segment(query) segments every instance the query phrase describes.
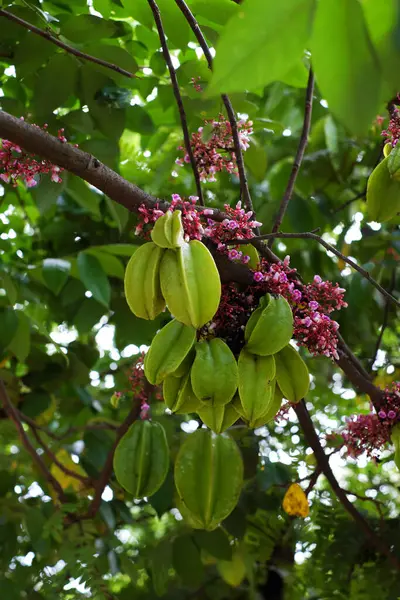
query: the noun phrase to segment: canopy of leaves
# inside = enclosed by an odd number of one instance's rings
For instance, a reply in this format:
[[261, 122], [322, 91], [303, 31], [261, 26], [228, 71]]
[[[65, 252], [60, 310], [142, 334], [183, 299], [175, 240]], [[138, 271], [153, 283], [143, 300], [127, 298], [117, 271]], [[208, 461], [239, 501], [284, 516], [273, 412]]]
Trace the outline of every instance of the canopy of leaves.
[[[63, 504], [22, 443], [14, 423], [0, 410], [0, 591], [7, 600], [137, 599], [174, 598], [323, 600], [330, 598], [394, 600], [400, 596], [400, 575], [340, 503], [318, 467], [294, 413], [254, 432], [238, 426], [232, 429], [245, 463], [245, 485], [237, 508], [215, 532], [196, 531], [180, 518], [171, 472], [157, 494], [139, 502], [123, 491], [111, 472], [97, 510], [87, 514], [119, 427], [132, 407], [130, 374], [139, 352], [149, 346], [157, 330], [171, 318], [165, 312], [153, 322], [135, 318], [126, 304], [123, 287], [124, 267], [141, 240], [134, 234], [138, 217], [73, 174], [63, 170], [60, 184], [43, 174], [35, 187], [0, 185], [0, 376], [21, 420], [26, 435], [65, 495]], [[286, 232], [309, 232], [319, 227], [319, 235], [367, 270], [383, 287], [396, 293], [396, 270], [400, 254], [399, 216], [384, 224], [369, 222], [365, 201], [367, 178], [382, 157], [382, 119], [387, 119], [386, 105], [400, 89], [397, 2], [369, 0], [291, 0], [283, 3], [266, 0], [193, 0], [187, 1], [216, 55], [214, 73], [210, 71], [191, 30], [174, 0], [157, 0], [183, 99], [190, 134], [225, 110], [219, 93], [229, 93], [235, 111], [253, 120], [254, 133], [244, 159], [255, 212], [263, 233], [270, 232], [288, 181], [303, 125], [307, 76], [311, 59], [316, 78], [309, 143], [281, 229]], [[0, 14], [0, 107], [4, 111], [64, 136], [155, 197], [170, 200], [172, 193], [187, 197], [196, 193], [191, 167], [175, 165], [183, 139], [178, 110], [148, 0], [26, 0], [0, 3], [2, 9], [48, 33], [71, 48], [121, 67], [117, 71], [73, 54]], [[400, 478], [389, 447], [378, 460], [348, 458], [340, 433], [351, 414], [369, 411], [369, 398], [355, 390], [334, 361], [303, 352], [312, 380], [307, 407], [342, 488], [373, 529], [400, 560]], [[306, 283], [318, 274], [345, 287], [348, 307], [336, 316], [344, 339], [381, 388], [400, 378], [399, 326], [395, 309], [365, 278], [311, 239], [276, 240], [274, 249], [282, 259], [288, 253]], [[152, 397], [151, 416], [165, 427], [173, 460], [182, 440], [201, 423], [192, 416], [166, 414], [163, 403]], [[238, 177], [221, 172], [215, 182], [203, 184], [205, 203], [214, 209], [236, 204], [241, 193]], [[291, 483], [303, 481], [305, 490], [311, 477], [310, 512], [305, 519], [287, 516], [281, 505]], [[109, 402], [115, 391], [123, 392], [119, 402]]]

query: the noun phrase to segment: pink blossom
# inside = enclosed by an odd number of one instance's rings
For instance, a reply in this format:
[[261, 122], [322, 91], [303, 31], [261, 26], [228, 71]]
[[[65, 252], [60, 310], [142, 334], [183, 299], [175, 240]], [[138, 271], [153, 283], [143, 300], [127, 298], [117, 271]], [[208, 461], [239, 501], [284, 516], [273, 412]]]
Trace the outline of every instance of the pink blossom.
[[[201, 181], [208, 182], [216, 181], [216, 173], [223, 171], [237, 174], [236, 156], [233, 149], [234, 145], [230, 123], [221, 113], [217, 119], [206, 120], [204, 124], [212, 126], [212, 131], [207, 140], [203, 140], [203, 127], [199, 127], [197, 132], [193, 133], [191, 139], [191, 145], [193, 153], [198, 169]], [[238, 122], [238, 127], [239, 143], [244, 151], [249, 147], [249, 136], [253, 133], [252, 122], [242, 120]], [[187, 163], [191, 161], [184, 147], [181, 146], [177, 148], [184, 153], [183, 157], [183, 161]], [[175, 164], [182, 164], [182, 159]]]
[[259, 271], [255, 271], [253, 275], [253, 278], [255, 282], [260, 282], [264, 280], [264, 274]]
[[[6, 183], [10, 183], [15, 187], [19, 181], [23, 181], [29, 188], [36, 186], [39, 180], [40, 175], [51, 173], [51, 180], [59, 184], [62, 180], [59, 174], [63, 169], [44, 159], [38, 159], [22, 150], [20, 146], [4, 139], [1, 140], [0, 155], [0, 179]], [[58, 130], [58, 139], [63, 143], [67, 141], [66, 137], [63, 135], [64, 129]], [[47, 130], [47, 123], [42, 128]]]

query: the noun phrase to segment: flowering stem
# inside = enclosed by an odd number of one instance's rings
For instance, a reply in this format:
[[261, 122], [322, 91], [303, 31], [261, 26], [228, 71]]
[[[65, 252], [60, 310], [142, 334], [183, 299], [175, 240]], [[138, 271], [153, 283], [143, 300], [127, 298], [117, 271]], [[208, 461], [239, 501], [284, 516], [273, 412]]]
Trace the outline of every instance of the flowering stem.
[[[22, 147], [27, 151], [49, 160], [81, 178], [94, 186], [120, 205], [125, 206], [130, 212], [137, 213], [142, 205], [150, 209], [157, 208], [165, 212], [169, 208], [169, 203], [151, 195], [125, 179], [91, 155], [67, 143], [61, 143], [58, 139], [39, 128], [0, 110], [0, 138], [8, 139]], [[212, 250], [223, 282], [233, 281], [247, 285], [253, 285], [253, 272], [244, 265], [230, 261], [226, 256]], [[361, 389], [366, 393], [378, 397], [380, 390], [371, 384], [371, 380], [352, 364], [357, 358], [349, 351], [342, 354], [338, 363], [353, 385]], [[280, 263], [280, 259], [263, 243], [262, 238], [253, 238], [249, 241], [259, 250], [260, 255], [264, 256], [272, 263]], [[227, 216], [224, 212], [216, 209], [212, 209], [208, 217], [215, 221], [222, 222]], [[235, 240], [235, 244], [239, 245], [244, 240]], [[343, 343], [338, 348], [343, 349]]]
[[173, 66], [164, 31], [159, 8], [155, 0], [147, 0], [152, 11], [158, 32], [159, 37], [165, 61], [167, 65], [175, 98], [178, 108], [184, 139], [186, 151], [189, 157], [196, 185], [197, 193], [200, 205], [204, 206], [204, 203], [201, 186], [200, 177], [195, 159], [191, 145], [185, 110], [183, 104], [181, 95], [179, 90], [179, 86], [175, 70]]
[[18, 24], [32, 32], [44, 38], [61, 48], [67, 52], [76, 56], [79, 58], [101, 65], [129, 78], [134, 78], [138, 76], [114, 64], [85, 53], [70, 46], [62, 42], [48, 32], [41, 29], [17, 16], [12, 13], [2, 9], [0, 9], [0, 17], [2, 16]]
[[279, 238], [280, 239], [311, 239], [316, 241], [330, 252], [331, 252], [359, 273], [366, 279], [383, 295], [392, 303], [399, 307], [400, 307], [400, 302], [388, 291], [384, 288], [374, 279], [372, 277], [368, 271], [361, 267], [351, 259], [344, 255], [333, 246], [328, 243], [320, 236], [312, 232], [294, 233], [287, 233], [276, 232], [267, 234], [250, 239], [242, 240], [232, 240], [229, 244], [236, 245], [248, 244], [256, 241]]
[[[314, 88], [314, 75], [312, 69], [310, 68], [306, 93], [303, 127], [297, 151], [285, 192], [283, 197], [272, 230], [272, 234], [278, 231], [282, 222], [292, 195], [297, 176], [304, 156], [306, 146], [307, 146], [310, 129], [312, 112], [312, 104]], [[274, 238], [270, 238], [268, 245], [271, 248], [273, 244]]]
[[[243, 155], [240, 143], [235, 112], [227, 95], [221, 95], [222, 99], [225, 106], [231, 127], [235, 154], [238, 170], [241, 189], [242, 199], [247, 209], [254, 212], [245, 169], [244, 166]], [[185, 17], [195, 36], [204, 54], [209, 67], [212, 71], [213, 59], [206, 40], [197, 21], [188, 6], [184, 0], [174, 0]]]
[[400, 562], [383, 540], [379, 537], [362, 515], [348, 498], [346, 493], [340, 486], [332, 470], [328, 459], [322, 447], [317, 433], [312, 422], [310, 415], [306, 407], [304, 400], [293, 407], [295, 411], [307, 442], [312, 449], [318, 464], [331, 486], [338, 499], [346, 510], [364, 531], [379, 552], [387, 557], [391, 564], [398, 570], [400, 570]]

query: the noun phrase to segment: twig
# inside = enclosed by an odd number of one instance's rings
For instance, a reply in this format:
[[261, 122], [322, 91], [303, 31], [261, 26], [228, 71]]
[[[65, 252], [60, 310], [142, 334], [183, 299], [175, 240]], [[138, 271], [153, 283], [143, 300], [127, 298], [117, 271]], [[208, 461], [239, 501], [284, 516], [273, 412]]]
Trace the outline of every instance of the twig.
[[67, 52], [76, 56], [79, 58], [95, 63], [112, 70], [120, 74], [130, 78], [134, 78], [138, 76], [116, 65], [80, 51], [62, 42], [48, 32], [41, 29], [15, 15], [14, 14], [3, 9], [0, 9], [0, 17], [2, 16], [10, 20], [15, 22], [33, 33], [42, 37], [61, 48]]
[[204, 206], [204, 201], [202, 193], [200, 177], [191, 144], [187, 123], [186, 115], [181, 96], [178, 82], [175, 70], [173, 66], [164, 31], [159, 8], [155, 0], [147, 0], [152, 11], [158, 32], [159, 37], [165, 61], [167, 65], [175, 98], [178, 108], [184, 139], [186, 151], [189, 157], [196, 185], [197, 193], [200, 205]]
[[84, 431], [95, 430], [116, 430], [118, 427], [106, 422], [100, 423], [94, 423], [91, 425], [84, 425], [80, 426], [70, 427], [65, 433], [58, 435], [54, 433], [47, 428], [38, 424], [32, 419], [17, 409], [20, 420], [26, 423], [30, 426], [42, 432], [52, 439], [56, 441], [61, 441], [70, 436], [76, 433]]
[[379, 514], [381, 520], [383, 520], [382, 506], [386, 506], [384, 502], [376, 499], [361, 495], [353, 491], [342, 488], [343, 491], [348, 495], [352, 495], [356, 497], [358, 499], [364, 501], [368, 501], [374, 504]]
[[[387, 327], [388, 323], [390, 308], [390, 303], [388, 299], [386, 299], [383, 316], [382, 324], [381, 328], [376, 344], [374, 352], [373, 357], [370, 362], [369, 367], [369, 371], [371, 372], [377, 357], [386, 327]], [[396, 270], [397, 269], [393, 268], [391, 278], [390, 286], [388, 290], [390, 294], [394, 290], [396, 278]]]
[[50, 449], [40, 436], [35, 426], [30, 425], [32, 433], [38, 443], [56, 466], [67, 475], [76, 479], [82, 482], [83, 484], [87, 485], [91, 482], [89, 478], [71, 470], [60, 462], [55, 455]]
[[310, 479], [309, 483], [304, 493], [307, 497], [309, 493], [310, 493], [316, 484], [319, 477], [322, 472], [322, 468], [318, 465], [314, 471], [309, 479]]
[[[304, 155], [306, 146], [307, 146], [310, 129], [312, 112], [312, 106], [314, 87], [314, 75], [312, 69], [310, 68], [306, 92], [303, 127], [296, 154], [286, 189], [283, 197], [272, 230], [272, 234], [278, 231], [282, 222], [292, 195], [296, 180]], [[274, 238], [271, 238], [267, 246], [272, 247]]]
[[[254, 212], [250, 193], [247, 181], [246, 171], [245, 171], [242, 151], [239, 138], [235, 113], [231, 103], [227, 95], [221, 95], [222, 99], [225, 106], [231, 127], [235, 154], [238, 169], [242, 198], [247, 210]], [[208, 64], [209, 69], [212, 70], [213, 60], [211, 53], [206, 40], [197, 21], [188, 6], [184, 0], [174, 0], [185, 17], [195, 36], [204, 54]]]
[[118, 444], [123, 435], [127, 432], [128, 429], [139, 416], [140, 412], [140, 403], [138, 400], [134, 400], [134, 404], [123, 423], [122, 423], [118, 429], [114, 443], [108, 455], [102, 471], [98, 480], [95, 486], [95, 493], [92, 501], [86, 514], [78, 520], [90, 519], [95, 516], [99, 509], [103, 492], [111, 476], [113, 468], [113, 460], [115, 451]]
[[294, 407], [306, 440], [313, 451], [318, 464], [331, 486], [338, 499], [346, 510], [358, 524], [371, 541], [379, 553], [386, 556], [393, 566], [400, 571], [400, 562], [383, 540], [379, 537], [362, 515], [348, 499], [346, 493], [340, 486], [331, 468], [327, 457], [320, 443], [319, 438], [305, 404], [303, 400]]
[[341, 259], [359, 273], [366, 279], [383, 295], [391, 302], [400, 308], [400, 302], [390, 293], [385, 289], [375, 280], [372, 277], [368, 271], [358, 265], [351, 259], [344, 255], [333, 246], [328, 243], [321, 237], [312, 232], [296, 233], [288, 233], [274, 232], [276, 233], [267, 234], [246, 240], [233, 240], [229, 242], [229, 245], [238, 244], [236, 245], [248, 244], [255, 241], [278, 238], [281, 239], [310, 239], [314, 240]]
[[332, 211], [332, 214], [335, 214], [346, 208], [348, 206], [355, 201], [362, 198], [366, 196], [366, 192], [367, 190], [366, 189], [361, 192], [357, 194], [345, 202], [337, 208]]
[[372, 376], [368, 373], [359, 360], [352, 352], [346, 343], [339, 331], [337, 331], [336, 334], [339, 340], [340, 349], [347, 357], [353, 364], [364, 378], [368, 380], [372, 380]]
[[65, 502], [66, 498], [61, 486], [59, 483], [50, 472], [43, 460], [37, 453], [30, 441], [24, 430], [17, 411], [14, 406], [9, 397], [3, 381], [0, 378], [0, 398], [3, 404], [4, 409], [10, 420], [14, 423], [21, 441], [23, 445], [37, 465], [42, 474], [51, 487], [53, 487], [59, 497], [60, 501]]

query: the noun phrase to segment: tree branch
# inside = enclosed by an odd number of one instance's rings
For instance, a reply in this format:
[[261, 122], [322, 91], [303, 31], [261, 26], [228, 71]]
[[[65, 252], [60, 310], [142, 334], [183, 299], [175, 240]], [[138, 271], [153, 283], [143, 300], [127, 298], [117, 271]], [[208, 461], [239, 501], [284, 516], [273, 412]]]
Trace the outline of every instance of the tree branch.
[[44, 38], [45, 39], [61, 48], [67, 52], [74, 55], [79, 58], [92, 62], [112, 70], [120, 74], [130, 78], [134, 78], [138, 76], [114, 64], [84, 53], [60, 41], [60, 40], [49, 33], [24, 20], [10, 12], [0, 8], [0, 16], [4, 17], [9, 20], [14, 22], [27, 29], [33, 33]]
[[134, 403], [124, 422], [121, 424], [117, 431], [115, 440], [111, 449], [108, 455], [102, 471], [98, 480], [95, 485], [95, 494], [93, 499], [86, 514], [78, 520], [80, 520], [93, 518], [98, 512], [101, 502], [101, 497], [106, 486], [112, 474], [114, 454], [120, 440], [130, 427], [138, 418], [140, 414], [140, 401], [134, 399]]
[[[303, 127], [297, 151], [285, 192], [283, 197], [273, 226], [272, 233], [278, 232], [282, 222], [292, 195], [296, 180], [304, 155], [306, 146], [307, 146], [310, 129], [312, 112], [312, 106], [314, 87], [314, 75], [312, 69], [310, 68], [306, 92]], [[267, 246], [272, 247], [274, 238], [271, 238]]]
[[387, 557], [395, 569], [400, 570], [400, 562], [383, 540], [379, 537], [366, 520], [356, 508], [348, 499], [346, 493], [340, 486], [332, 470], [327, 457], [324, 452], [308, 411], [304, 400], [293, 407], [297, 416], [307, 442], [312, 449], [318, 464], [331, 486], [334, 492], [346, 511], [350, 514], [371, 541], [379, 553]]
[[[389, 315], [390, 309], [390, 303], [388, 298], [386, 298], [381, 329], [377, 340], [374, 352], [373, 357], [370, 362], [369, 366], [369, 370], [372, 371], [373, 366], [376, 360], [378, 354], [385, 330], [388, 324]], [[396, 275], [396, 270], [397, 269], [393, 268], [391, 278], [390, 286], [388, 290], [391, 294], [395, 287]]]
[[204, 201], [201, 186], [200, 177], [191, 145], [190, 135], [189, 134], [185, 110], [183, 104], [181, 95], [179, 89], [179, 85], [174, 67], [173, 66], [164, 31], [159, 8], [155, 0], [147, 0], [152, 11], [158, 32], [159, 37], [165, 61], [167, 65], [175, 98], [178, 108], [184, 139], [186, 151], [189, 157], [194, 177], [200, 205], [204, 206]]
[[137, 212], [140, 205], [144, 204], [147, 208], [154, 208], [158, 202], [160, 210], [167, 210], [168, 204], [159, 199], [152, 196], [125, 179], [91, 155], [68, 143], [64, 143], [41, 129], [0, 110], [0, 138], [7, 139], [19, 145], [32, 154], [36, 154], [80, 177], [132, 212]]
[[[222, 99], [225, 106], [231, 127], [234, 146], [235, 155], [238, 168], [239, 177], [243, 202], [247, 209], [254, 212], [245, 169], [244, 166], [243, 155], [239, 138], [235, 113], [231, 103], [227, 95], [221, 95]], [[185, 17], [195, 36], [204, 54], [208, 64], [209, 69], [212, 70], [213, 60], [211, 53], [206, 40], [197, 21], [188, 6], [184, 0], [174, 0]]]
[[0, 378], [0, 400], [2, 401], [5, 412], [10, 420], [14, 423], [18, 434], [23, 445], [37, 465], [43, 476], [50, 486], [54, 488], [61, 502], [66, 502], [66, 497], [62, 488], [58, 481], [52, 475], [41, 457], [37, 453], [30, 441], [24, 430], [17, 411], [9, 397], [3, 381]]
[[30, 424], [31, 430], [33, 435], [38, 443], [56, 466], [67, 475], [76, 479], [82, 482], [86, 486], [90, 484], [90, 478], [82, 475], [76, 472], [71, 470], [60, 462], [44, 441], [43, 441], [38, 432], [36, 427]]
[[97, 430], [116, 430], [117, 426], [110, 423], [104, 422], [94, 423], [91, 425], [86, 425], [74, 427], [70, 427], [65, 433], [58, 435], [49, 430], [49, 429], [38, 424], [32, 419], [17, 409], [20, 420], [24, 422], [42, 432], [52, 439], [56, 441], [61, 441], [70, 436], [76, 433], [84, 431]]
[[[154, 197], [127, 181], [111, 169], [102, 164], [94, 157], [69, 144], [62, 143], [58, 139], [44, 131], [0, 110], [0, 138], [8, 139], [22, 147], [29, 152], [43, 157], [77, 175], [102, 191], [112, 199], [132, 212], [137, 212], [142, 203], [148, 208], [153, 208], [157, 206], [164, 211], [168, 209], [169, 203]], [[214, 251], [214, 256], [223, 282], [231, 281], [250, 286], [253, 282], [253, 274], [244, 264], [238, 264], [228, 260], [226, 256]], [[380, 390], [371, 384], [369, 376], [365, 377], [361, 370], [355, 366], [357, 359], [350, 351], [346, 351], [341, 357], [339, 364], [354, 385], [376, 399], [380, 396]], [[262, 237], [249, 240], [259, 251], [264, 256], [271, 262], [280, 262], [279, 258], [263, 243]], [[209, 217], [216, 221], [222, 221], [226, 216], [225, 212], [213, 209]], [[244, 243], [244, 240], [235, 240], [235, 244]], [[276, 237], [281, 234], [271, 234]]]
[[385, 289], [375, 280], [372, 277], [368, 271], [361, 267], [351, 259], [344, 255], [333, 246], [325, 241], [322, 237], [312, 232], [296, 233], [286, 233], [274, 232], [276, 233], [267, 234], [246, 240], [232, 240], [228, 245], [240, 245], [252, 243], [255, 241], [278, 238], [281, 239], [311, 239], [316, 241], [325, 248], [341, 259], [359, 273], [366, 279], [383, 295], [392, 303], [399, 307], [400, 307], [400, 302], [389, 292]]

